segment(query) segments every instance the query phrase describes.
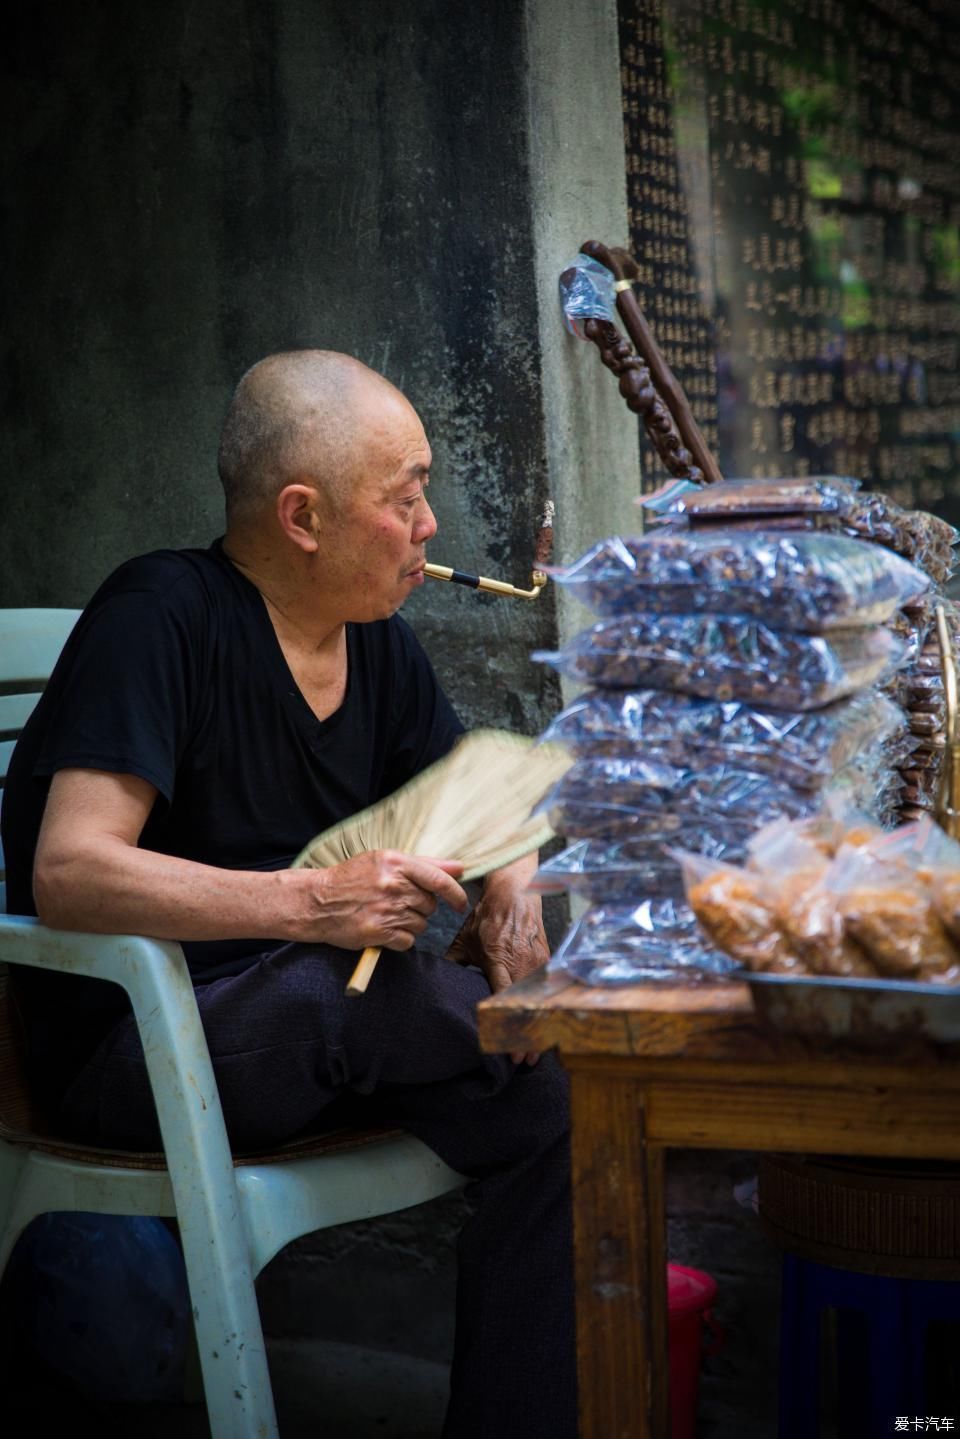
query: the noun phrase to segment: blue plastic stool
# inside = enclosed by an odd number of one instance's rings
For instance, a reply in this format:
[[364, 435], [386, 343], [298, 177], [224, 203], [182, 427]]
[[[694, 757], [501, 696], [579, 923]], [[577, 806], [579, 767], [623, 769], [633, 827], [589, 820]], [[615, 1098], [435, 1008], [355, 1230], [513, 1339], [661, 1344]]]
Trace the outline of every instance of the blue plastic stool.
[[837, 1311], [837, 1356], [840, 1433], [880, 1437], [893, 1432], [894, 1417], [927, 1415], [925, 1367], [928, 1325], [936, 1321], [960, 1322], [960, 1283], [899, 1279], [839, 1269], [784, 1254], [782, 1274], [779, 1403], [779, 1439], [816, 1439], [820, 1431], [820, 1317], [829, 1309]]

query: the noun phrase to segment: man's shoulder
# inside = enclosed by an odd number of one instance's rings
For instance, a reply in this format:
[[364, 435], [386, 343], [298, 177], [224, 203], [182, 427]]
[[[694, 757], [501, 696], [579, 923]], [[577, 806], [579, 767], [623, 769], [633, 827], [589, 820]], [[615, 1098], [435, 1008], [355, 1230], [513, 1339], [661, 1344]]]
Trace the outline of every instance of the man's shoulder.
[[114, 615], [120, 619], [123, 615], [190, 620], [206, 615], [211, 616], [231, 606], [236, 598], [227, 563], [212, 549], [157, 550], [127, 560], [107, 577], [86, 606], [86, 617]]
[[222, 567], [218, 564], [212, 551], [197, 549], [160, 549], [128, 559], [115, 569], [102, 584], [95, 598], [124, 594], [144, 593], [157, 597], [169, 595], [209, 592], [223, 586]]
[[92, 651], [118, 650], [129, 656], [130, 636], [137, 635], [142, 650], [153, 652], [159, 647], [208, 646], [232, 623], [236, 602], [231, 590], [227, 561], [219, 560], [214, 550], [186, 549], [163, 549], [139, 555], [124, 562], [103, 581], [90, 599], [64, 653], [89, 655]]

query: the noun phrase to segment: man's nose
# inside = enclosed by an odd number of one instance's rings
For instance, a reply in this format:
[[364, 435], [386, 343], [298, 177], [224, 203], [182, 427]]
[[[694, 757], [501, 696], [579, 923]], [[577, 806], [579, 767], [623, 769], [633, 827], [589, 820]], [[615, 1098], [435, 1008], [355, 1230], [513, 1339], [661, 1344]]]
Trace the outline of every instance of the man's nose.
[[437, 532], [437, 523], [433, 512], [427, 500], [423, 496], [418, 512], [414, 533], [417, 542], [424, 542], [432, 538]]

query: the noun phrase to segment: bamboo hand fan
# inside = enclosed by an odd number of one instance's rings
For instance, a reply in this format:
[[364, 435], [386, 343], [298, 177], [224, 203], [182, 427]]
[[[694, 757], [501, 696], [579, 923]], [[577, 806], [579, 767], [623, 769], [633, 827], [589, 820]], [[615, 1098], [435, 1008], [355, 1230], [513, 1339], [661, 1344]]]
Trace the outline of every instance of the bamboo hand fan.
[[[482, 876], [531, 852], [552, 837], [553, 831], [545, 816], [531, 814], [532, 809], [573, 762], [563, 747], [496, 730], [477, 730], [463, 737], [449, 754], [382, 801], [319, 835], [297, 857], [292, 868], [326, 868], [372, 850], [391, 849], [410, 854], [457, 861], [465, 866], [461, 883]], [[380, 947], [367, 947], [350, 979], [347, 993], [363, 993], [379, 957]]]

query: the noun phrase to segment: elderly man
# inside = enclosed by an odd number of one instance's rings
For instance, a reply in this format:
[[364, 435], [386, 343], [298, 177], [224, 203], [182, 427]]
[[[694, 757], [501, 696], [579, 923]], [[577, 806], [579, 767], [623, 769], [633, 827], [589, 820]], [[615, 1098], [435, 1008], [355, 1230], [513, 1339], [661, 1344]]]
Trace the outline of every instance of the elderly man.
[[[13, 757], [4, 809], [9, 907], [59, 928], [140, 933], [183, 942], [233, 1142], [241, 1150], [281, 1141], [333, 1116], [402, 1124], [476, 1183], [477, 1208], [461, 1234], [456, 1346], [447, 1439], [562, 1439], [575, 1434], [566, 1098], [562, 1074], [550, 1057], [482, 1057], [476, 1041], [475, 1003], [547, 958], [538, 904], [525, 890], [528, 861], [491, 875], [451, 954], [460, 964], [414, 949], [440, 899], [461, 912], [468, 906], [455, 862], [378, 851], [320, 872], [288, 867], [312, 835], [386, 795], [449, 750], [462, 728], [411, 631], [394, 613], [423, 578], [425, 546], [437, 528], [425, 494], [432, 454], [418, 416], [398, 390], [355, 360], [326, 351], [272, 355], [243, 376], [227, 415], [218, 458], [227, 507], [226, 534], [208, 550], [161, 551], [127, 563], [105, 582], [83, 614]], [[21, 981], [35, 1070], [64, 1125], [87, 1141], [133, 1147], [155, 1145], [157, 1127], [137, 1034], [120, 991], [101, 982], [35, 971]], [[388, 949], [366, 996], [346, 999], [343, 990], [359, 949], [369, 944]]]

